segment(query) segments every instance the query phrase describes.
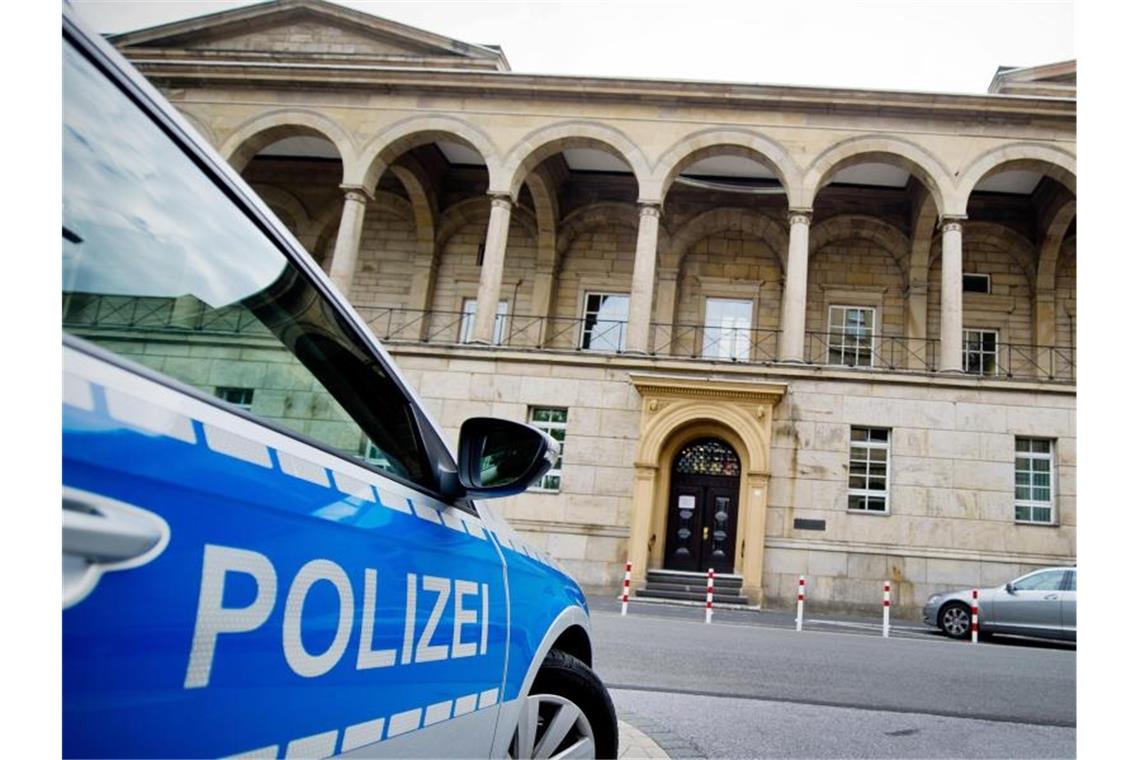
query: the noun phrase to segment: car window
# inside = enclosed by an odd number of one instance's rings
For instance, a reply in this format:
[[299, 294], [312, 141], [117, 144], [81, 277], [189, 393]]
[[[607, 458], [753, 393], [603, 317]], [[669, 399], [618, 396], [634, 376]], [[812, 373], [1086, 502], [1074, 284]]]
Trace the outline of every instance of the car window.
[[80, 53], [64, 45], [64, 158], [62, 322], [65, 331], [132, 359], [272, 423], [417, 484], [431, 485], [432, 474], [411, 405], [381, 363], [354, 337], [341, 316], [261, 230], [159, 126]]
[[1076, 592], [1077, 588], [1077, 571], [1074, 569], [1069, 572], [1068, 585], [1068, 590]]
[[1060, 591], [1063, 587], [1065, 575], [1065, 570], [1049, 570], [1030, 574], [1014, 581], [1013, 585], [1016, 590]]

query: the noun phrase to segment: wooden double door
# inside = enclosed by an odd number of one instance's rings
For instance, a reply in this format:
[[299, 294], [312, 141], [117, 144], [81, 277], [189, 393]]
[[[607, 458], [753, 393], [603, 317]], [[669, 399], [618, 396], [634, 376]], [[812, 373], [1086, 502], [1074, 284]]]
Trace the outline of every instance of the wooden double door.
[[730, 446], [719, 439], [703, 439], [683, 448], [673, 463], [668, 508], [665, 569], [700, 572], [711, 568], [720, 573], [731, 573], [734, 569], [735, 542], [740, 480], [739, 460]]

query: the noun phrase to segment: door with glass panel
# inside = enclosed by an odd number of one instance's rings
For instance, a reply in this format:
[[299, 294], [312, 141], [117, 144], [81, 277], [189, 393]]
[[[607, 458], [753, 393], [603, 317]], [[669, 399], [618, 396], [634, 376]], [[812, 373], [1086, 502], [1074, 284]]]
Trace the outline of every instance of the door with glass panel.
[[873, 366], [875, 318], [875, 309], [868, 307], [834, 305], [829, 307], [828, 339], [828, 363], [849, 366]]
[[708, 298], [706, 302], [702, 356], [708, 358], [746, 361], [750, 358], [752, 314], [752, 301], [740, 299]]
[[582, 349], [616, 353], [624, 350], [630, 297], [626, 294], [604, 293], [587, 293], [585, 297], [582, 331], [580, 345]]
[[[475, 318], [477, 299], [471, 298], [464, 298], [462, 305], [462, 315], [460, 324], [459, 343], [470, 343], [474, 333]], [[492, 345], [501, 345], [503, 341], [509, 303], [505, 300], [500, 300], [497, 307], [492, 339]]]
[[665, 565], [667, 569], [701, 572], [711, 568], [720, 573], [731, 573], [734, 569], [734, 551], [740, 477], [740, 461], [732, 447], [719, 439], [705, 438], [687, 445], [677, 454], [672, 467], [667, 531]]

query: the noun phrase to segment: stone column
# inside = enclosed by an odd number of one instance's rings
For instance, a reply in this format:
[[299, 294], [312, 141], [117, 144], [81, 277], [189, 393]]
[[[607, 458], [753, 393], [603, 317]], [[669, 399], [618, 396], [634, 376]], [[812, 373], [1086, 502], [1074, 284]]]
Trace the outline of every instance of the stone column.
[[491, 344], [493, 339], [508, 237], [512, 204], [510, 196], [503, 194], [491, 195], [491, 208], [486, 239], [471, 342], [476, 343]]
[[633, 352], [644, 353], [648, 352], [653, 298], [655, 287], [658, 232], [660, 218], [662, 213], [661, 206], [657, 204], [640, 202], [639, 224], [631, 291], [626, 349]]
[[370, 196], [362, 186], [346, 186], [340, 187], [346, 194], [338, 233], [329, 269], [330, 278], [347, 300], [349, 296], [351, 284], [355, 274], [361, 239], [366, 206]]
[[939, 372], [963, 372], [962, 358], [963, 303], [962, 286], [962, 223], [966, 217], [944, 216], [941, 221], [942, 241], [941, 297], [940, 312], [940, 351]]
[[635, 464], [635, 475], [634, 494], [631, 512], [630, 536], [627, 553], [632, 566], [632, 586], [644, 580], [647, 572], [650, 553], [650, 541], [654, 496], [654, 487], [658, 469], [655, 465]]
[[810, 209], [789, 209], [788, 216], [790, 225], [788, 259], [783, 295], [778, 353], [781, 361], [803, 362], [804, 358], [809, 241]]
[[1038, 377], [1045, 379], [1057, 373], [1058, 369], [1053, 351], [1056, 345], [1056, 315], [1055, 290], [1040, 291], [1035, 294], [1033, 307], [1034, 329], [1034, 343], [1036, 348], [1038, 369], [1037, 373]]
[[742, 557], [737, 566], [741, 568], [740, 573], [743, 577], [742, 591], [752, 605], [760, 605], [763, 599], [762, 579], [767, 499], [769, 476], [765, 473], [749, 472], [746, 476], [747, 495], [739, 512], [744, 518], [742, 527], [744, 535], [742, 543]]

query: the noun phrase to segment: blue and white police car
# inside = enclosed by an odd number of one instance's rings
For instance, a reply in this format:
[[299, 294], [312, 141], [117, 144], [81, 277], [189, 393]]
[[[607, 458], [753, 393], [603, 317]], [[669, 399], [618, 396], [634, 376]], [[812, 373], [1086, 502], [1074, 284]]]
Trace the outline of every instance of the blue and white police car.
[[485, 499], [521, 492], [550, 466], [557, 449], [553, 439], [526, 425], [480, 417], [463, 423], [457, 457], [368, 328], [271, 212], [129, 64], [65, 12], [63, 24], [63, 680], [63, 750], [73, 757], [323, 757], [328, 756], [613, 757], [618, 744], [611, 698], [591, 668], [590, 624], [581, 588], [548, 555], [528, 545], [489, 509]]

